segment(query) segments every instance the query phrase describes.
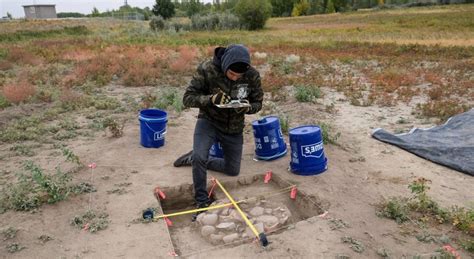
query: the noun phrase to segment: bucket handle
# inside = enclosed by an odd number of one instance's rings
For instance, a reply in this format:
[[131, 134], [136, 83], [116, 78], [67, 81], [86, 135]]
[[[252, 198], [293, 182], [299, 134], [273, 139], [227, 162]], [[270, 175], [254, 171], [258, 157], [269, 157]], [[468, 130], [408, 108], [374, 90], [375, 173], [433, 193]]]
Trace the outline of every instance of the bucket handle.
[[151, 128], [146, 121], [144, 122], [148, 129], [154, 133], [154, 141], [156, 141], [164, 139], [165, 136], [167, 132], [166, 127], [166, 125], [164, 129], [160, 131], [156, 131]]

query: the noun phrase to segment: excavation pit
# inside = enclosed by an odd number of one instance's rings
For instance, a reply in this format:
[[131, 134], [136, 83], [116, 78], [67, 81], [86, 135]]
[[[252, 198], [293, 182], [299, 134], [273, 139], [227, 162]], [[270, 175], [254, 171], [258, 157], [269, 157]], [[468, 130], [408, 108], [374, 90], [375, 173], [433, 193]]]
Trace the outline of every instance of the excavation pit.
[[[298, 222], [323, 213], [324, 203], [314, 195], [309, 195], [297, 189], [296, 197], [292, 198], [291, 193], [295, 186], [274, 173], [268, 183], [264, 183], [265, 175], [259, 175], [240, 177], [227, 181], [221, 181], [221, 183], [245, 213], [258, 232], [265, 232], [270, 242], [272, 235], [282, 233]], [[255, 240], [255, 236], [236, 209], [232, 206], [211, 210], [201, 213], [195, 222], [191, 222], [192, 214], [169, 217], [172, 223], [169, 229], [175, 251], [181, 255], [191, 254], [210, 249], [223, 245], [236, 246], [245, 243], [249, 243]], [[161, 188], [167, 197], [159, 201], [164, 214], [168, 214], [195, 209], [193, 193], [193, 187], [190, 183], [174, 187]], [[213, 188], [216, 200], [211, 206], [230, 203], [225, 195], [216, 184]], [[208, 190], [213, 186], [213, 182], [208, 182]]]

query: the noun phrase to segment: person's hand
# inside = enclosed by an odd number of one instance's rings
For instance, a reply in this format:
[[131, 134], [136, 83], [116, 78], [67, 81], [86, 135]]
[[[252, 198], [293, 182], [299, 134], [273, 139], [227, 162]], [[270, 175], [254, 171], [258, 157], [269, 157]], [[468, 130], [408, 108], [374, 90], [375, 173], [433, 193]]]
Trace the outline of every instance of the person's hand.
[[211, 101], [214, 105], [220, 105], [229, 103], [231, 99], [228, 95], [221, 91], [218, 92], [220, 93], [215, 94], [210, 97]]
[[236, 112], [239, 113], [246, 113], [250, 111], [250, 107], [242, 107], [240, 108], [236, 108]]
[[[250, 107], [240, 107], [242, 108], [237, 108], [234, 110], [238, 113], [246, 113], [250, 111]], [[248, 100], [241, 100], [241, 103], [249, 103]]]

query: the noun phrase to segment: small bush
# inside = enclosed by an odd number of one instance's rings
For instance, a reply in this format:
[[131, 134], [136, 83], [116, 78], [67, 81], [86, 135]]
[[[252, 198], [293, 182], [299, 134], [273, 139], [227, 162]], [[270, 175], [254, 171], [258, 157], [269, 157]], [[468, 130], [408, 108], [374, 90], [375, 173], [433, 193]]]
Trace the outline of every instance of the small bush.
[[385, 202], [380, 205], [380, 209], [377, 213], [378, 216], [383, 217], [384, 217], [395, 220], [398, 223], [402, 223], [408, 220], [409, 220], [409, 210], [406, 199], [398, 198], [390, 198], [389, 200]]
[[44, 173], [43, 169], [29, 161], [25, 162], [25, 169], [31, 173], [32, 180], [36, 183], [40, 190], [47, 194], [46, 198], [48, 203], [55, 203], [59, 201], [63, 200], [67, 197], [69, 193], [69, 189], [67, 186], [67, 182], [70, 181], [70, 177], [66, 174], [62, 172], [58, 169], [56, 173], [51, 176]]
[[0, 131], [0, 141], [6, 142], [10, 142], [32, 140], [37, 140], [47, 132], [46, 128], [44, 126], [41, 122], [42, 122], [42, 118], [35, 116], [31, 116], [29, 117], [25, 117], [15, 121], [5, 128]]
[[103, 124], [103, 128], [108, 129], [111, 133], [113, 138], [118, 138], [122, 136], [123, 136], [123, 130], [125, 125], [125, 121], [119, 121], [118, 119], [110, 118], [111, 117], [104, 119]]
[[452, 224], [459, 230], [469, 234], [469, 235], [474, 236], [474, 210], [471, 209], [471, 210], [455, 206], [455, 207], [452, 208], [451, 216], [452, 220]]
[[242, 25], [239, 18], [235, 15], [230, 13], [220, 13], [219, 16], [219, 24], [218, 28], [221, 30], [226, 30], [239, 29], [243, 26]]
[[15, 63], [21, 65], [32, 65], [32, 66], [36, 65], [40, 65], [44, 61], [42, 59], [31, 52], [24, 48], [16, 47], [14, 47], [9, 50], [7, 57], [6, 55], [6, 60], [12, 62], [10, 63]]
[[10, 226], [10, 227], [7, 228], [2, 231], [3, 237], [4, 242], [5, 240], [9, 240], [15, 238], [18, 231], [19, 230], [15, 228]]
[[71, 221], [71, 225], [76, 226], [77, 228], [85, 230], [91, 232], [89, 233], [94, 233], [96, 232], [107, 228], [109, 223], [108, 214], [104, 212], [98, 212], [93, 210], [89, 210], [84, 213], [85, 214], [75, 216]]
[[10, 106], [10, 102], [2, 95], [4, 94], [0, 94], [0, 109], [6, 108], [6, 107]]
[[188, 31], [190, 30], [190, 26], [188, 23], [184, 23], [179, 21], [171, 20], [173, 21], [167, 21], [165, 25], [165, 30], [172, 33], [184, 31]]
[[68, 185], [71, 177], [66, 173], [57, 168], [55, 174], [46, 174], [43, 169], [36, 165], [31, 161], [27, 161], [24, 165], [25, 172], [19, 174], [18, 182], [13, 184], [9, 184], [0, 190], [0, 214], [11, 209], [21, 211], [29, 211], [37, 208], [44, 203], [54, 203], [66, 199], [71, 192], [77, 189], [77, 187]]
[[126, 86], [142, 86], [151, 85], [155, 83], [157, 77], [159, 77], [159, 69], [150, 66], [139, 62], [131, 62], [122, 77], [123, 84]]
[[417, 109], [421, 111], [421, 114], [427, 117], [436, 117], [442, 119], [440, 120], [445, 120], [454, 115], [467, 111], [470, 107], [466, 105], [462, 104], [462, 102], [458, 100], [454, 99], [447, 100], [431, 100], [426, 103], [417, 105]]
[[175, 72], [181, 72], [190, 71], [193, 67], [193, 62], [195, 58], [197, 55], [197, 49], [189, 47], [190, 46], [181, 46], [179, 49], [179, 57], [170, 64], [170, 69]]
[[29, 211], [35, 209], [40, 206], [41, 203], [39, 194], [35, 191], [31, 191], [32, 184], [28, 181], [23, 180], [15, 184], [9, 184], [4, 187], [0, 193], [0, 214], [8, 210], [12, 209], [20, 211]]
[[10, 148], [10, 151], [14, 151], [16, 155], [21, 156], [27, 156], [29, 157], [34, 156], [37, 154], [32, 150], [32, 146], [22, 145], [23, 144], [18, 144]]
[[314, 101], [314, 99], [322, 97], [321, 96], [321, 91], [319, 87], [310, 86], [304, 85], [298, 85], [300, 86], [296, 86], [296, 90], [295, 97], [297, 101], [302, 102], [310, 102]]
[[211, 13], [206, 15], [202, 15], [196, 14], [191, 17], [191, 26], [192, 30], [223, 30], [240, 29], [241, 26], [239, 18], [235, 15], [230, 13]]
[[15, 253], [20, 251], [26, 248], [26, 247], [18, 243], [11, 243], [6, 246], [7, 251], [10, 253]]
[[35, 94], [36, 90], [35, 86], [26, 81], [21, 81], [17, 83], [11, 83], [4, 86], [2, 90], [2, 93], [8, 102], [17, 104], [23, 102], [27, 100]]
[[149, 24], [150, 28], [154, 31], [159, 31], [164, 29], [165, 27], [165, 20], [160, 16], [153, 16], [150, 21]]
[[181, 97], [176, 89], [167, 89], [161, 93], [159, 98], [154, 102], [153, 106], [160, 109], [166, 109], [169, 107], [173, 107], [175, 111], [180, 112], [182, 111], [184, 107], [182, 102], [182, 98]]
[[244, 27], [250, 30], [255, 30], [264, 28], [266, 22], [270, 17], [272, 13], [272, 7], [271, 3], [267, 0], [240, 0], [235, 7], [235, 11]]
[[339, 143], [337, 142], [341, 134], [342, 133], [338, 132], [334, 133], [334, 127], [329, 124], [323, 122], [318, 124], [321, 130], [323, 141], [324, 144], [332, 144], [336, 145]]
[[289, 131], [289, 129], [290, 119], [288, 115], [281, 115], [283, 116], [279, 116], [280, 120], [280, 122], [281, 130], [283, 134], [287, 134]]
[[66, 159], [66, 161], [71, 162], [77, 165], [82, 165], [82, 164], [79, 157], [71, 150], [65, 147], [61, 147], [61, 148], [63, 155]]
[[98, 95], [96, 94], [92, 96], [88, 95], [83, 95], [73, 91], [69, 89], [64, 89], [60, 97], [60, 106], [63, 110], [67, 111], [71, 111], [82, 108], [86, 108], [93, 107], [99, 110], [112, 110], [117, 108], [121, 105], [119, 101], [114, 98], [103, 95]]
[[[402, 198], [392, 197], [386, 202], [381, 203], [378, 207], [377, 215], [393, 219], [400, 223], [404, 222], [410, 219], [423, 222], [437, 222], [438, 224], [449, 223], [460, 231], [464, 232], [470, 236], [474, 236], [474, 210], [470, 209], [460, 208], [456, 206], [452, 207], [450, 210], [442, 208], [426, 194], [429, 189], [428, 183], [432, 182], [424, 178], [418, 178], [409, 184], [408, 188], [412, 191], [413, 196], [409, 198]], [[472, 248], [472, 244], [466, 243], [465, 244], [461, 239], [459, 243], [467, 249]], [[420, 241], [427, 240], [423, 235], [422, 237], [417, 237]]]

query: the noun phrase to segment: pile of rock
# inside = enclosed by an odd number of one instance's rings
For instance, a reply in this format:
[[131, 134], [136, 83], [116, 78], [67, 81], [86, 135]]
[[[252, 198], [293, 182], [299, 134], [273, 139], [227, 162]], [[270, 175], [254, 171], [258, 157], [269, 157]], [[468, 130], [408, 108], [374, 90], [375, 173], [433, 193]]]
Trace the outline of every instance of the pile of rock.
[[[227, 244], [246, 239], [250, 237], [254, 237], [254, 235], [241, 216], [238, 211], [231, 206], [223, 208], [212, 210], [200, 214], [196, 219], [198, 230], [204, 238], [213, 244]], [[267, 233], [275, 230], [284, 225], [292, 215], [287, 207], [281, 203], [275, 203], [264, 200], [261, 200], [253, 204], [247, 203], [238, 204], [242, 209], [259, 233], [263, 232]], [[211, 206], [230, 202], [226, 200], [223, 200], [214, 202]]]

